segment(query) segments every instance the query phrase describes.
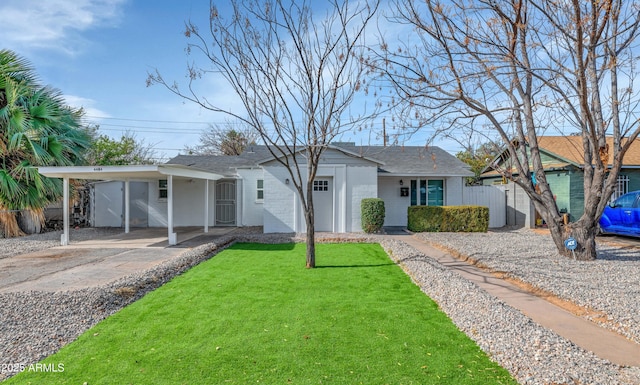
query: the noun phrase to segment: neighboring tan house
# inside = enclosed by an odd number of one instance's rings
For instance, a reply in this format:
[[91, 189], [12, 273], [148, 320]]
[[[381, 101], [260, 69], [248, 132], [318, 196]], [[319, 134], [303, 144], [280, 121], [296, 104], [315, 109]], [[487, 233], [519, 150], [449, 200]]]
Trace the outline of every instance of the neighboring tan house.
[[[560, 212], [568, 214], [570, 221], [576, 221], [583, 213], [584, 201], [583, 170], [584, 158], [581, 136], [540, 136], [538, 140], [541, 156], [547, 180], [556, 200]], [[640, 190], [640, 140], [636, 140], [625, 155], [624, 162], [617, 180], [616, 189], [612, 196], [612, 200], [630, 191]], [[495, 170], [488, 168], [481, 176], [482, 184], [487, 185], [496, 185], [508, 183]], [[506, 151], [498, 157], [500, 167], [508, 165], [510, 161]], [[608, 138], [609, 148], [612, 148], [612, 139]], [[611, 167], [612, 154], [611, 153], [608, 166]]]
[[[265, 232], [305, 232], [305, 223], [300, 201], [287, 171], [271, 154], [265, 146], [250, 146], [240, 156], [207, 156], [179, 155], [163, 165], [146, 166], [78, 167], [47, 167], [39, 169], [43, 175], [64, 178], [93, 179], [92, 210], [92, 222], [93, 226], [128, 227], [168, 227], [171, 244], [174, 226], [210, 226], [263, 226]], [[458, 205], [463, 203], [464, 178], [473, 175], [468, 166], [449, 153], [437, 147], [411, 146], [356, 146], [352, 143], [337, 143], [329, 146], [323, 154], [313, 186], [316, 230], [332, 232], [361, 232], [360, 203], [363, 198], [379, 197], [384, 200], [386, 209], [385, 226], [407, 226], [407, 207], [414, 205]], [[300, 152], [298, 159], [304, 169], [304, 152]]]

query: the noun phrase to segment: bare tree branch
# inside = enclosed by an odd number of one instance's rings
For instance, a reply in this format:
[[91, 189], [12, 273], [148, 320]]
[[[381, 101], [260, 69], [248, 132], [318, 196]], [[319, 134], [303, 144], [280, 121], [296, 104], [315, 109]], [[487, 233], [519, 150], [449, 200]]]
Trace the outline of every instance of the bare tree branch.
[[[355, 112], [351, 107], [356, 96], [366, 92], [366, 77], [369, 66], [363, 39], [366, 27], [373, 18], [378, 7], [378, 0], [356, 2], [331, 0], [327, 3], [312, 4], [315, 8], [327, 7], [327, 16], [321, 19], [307, 2], [277, 0], [267, 3], [256, 0], [232, 1], [230, 15], [222, 16], [218, 8], [211, 2], [208, 30], [202, 31], [192, 22], [186, 23], [185, 36], [192, 41], [187, 47], [187, 54], [198, 57], [188, 67], [188, 83], [185, 91], [178, 83], [167, 83], [158, 71], [149, 74], [148, 84], [159, 84], [176, 94], [209, 110], [226, 114], [254, 129], [277, 161], [287, 168], [302, 203], [307, 229], [307, 267], [315, 266], [313, 184], [321, 155], [333, 140], [349, 130], [356, 129], [374, 116], [375, 111], [362, 108]], [[208, 76], [222, 77], [244, 106], [243, 110], [231, 110], [211, 102], [196, 88], [196, 82]]]
[[[595, 237], [599, 217], [613, 191], [626, 152], [640, 132], [636, 113], [640, 97], [631, 91], [636, 77], [636, 55], [640, 9], [636, 1], [608, 0], [593, 2], [578, 1], [484, 0], [407, 0], [395, 2], [393, 20], [414, 28], [418, 35], [416, 40], [394, 49], [385, 44], [380, 67], [397, 91], [403, 106], [399, 111], [399, 116], [410, 117], [415, 129], [437, 125], [451, 137], [465, 133], [499, 138], [506, 151], [505, 157], [494, 165], [497, 171], [523, 188], [530, 197], [536, 209], [547, 223], [560, 252], [567, 255], [562, 240], [570, 234], [579, 240], [580, 247], [576, 255], [584, 259], [596, 258]], [[548, 130], [578, 132], [582, 139], [584, 186], [585, 195], [584, 212], [575, 222], [565, 226], [546, 177], [537, 138]], [[613, 137], [613, 149], [608, 146], [607, 137]]]

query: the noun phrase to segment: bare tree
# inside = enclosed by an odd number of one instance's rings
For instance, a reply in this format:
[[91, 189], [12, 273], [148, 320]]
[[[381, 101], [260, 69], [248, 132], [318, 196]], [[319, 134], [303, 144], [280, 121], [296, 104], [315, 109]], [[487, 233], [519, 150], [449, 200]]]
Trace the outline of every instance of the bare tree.
[[[632, 92], [637, 73], [634, 51], [637, 47], [638, 27], [640, 20], [638, 2], [625, 0], [579, 1], [515, 0], [480, 0], [426, 1], [402, 0], [395, 4], [395, 21], [408, 24], [417, 34], [410, 45], [391, 48], [384, 45], [387, 71], [407, 109], [401, 115], [413, 117], [420, 127], [438, 123], [446, 131], [472, 126], [497, 131], [511, 163], [499, 162], [494, 166], [502, 175], [516, 183], [526, 191], [538, 212], [549, 226], [552, 237], [560, 253], [571, 256], [562, 241], [572, 235], [579, 243], [575, 257], [587, 261], [596, 257], [595, 238], [599, 218], [614, 188], [624, 155], [639, 133], [637, 116], [638, 92]], [[544, 173], [537, 138], [545, 132], [579, 131], [582, 138], [584, 185], [584, 214], [576, 221], [565, 226]], [[613, 146], [607, 146], [607, 136], [613, 137]]]
[[[228, 5], [232, 10], [228, 18], [223, 17], [216, 6], [211, 2], [209, 29], [202, 31], [192, 22], [187, 23], [185, 35], [195, 41], [186, 48], [189, 55], [197, 54], [204, 58], [204, 65], [191, 64], [188, 69], [189, 79], [188, 89], [182, 90], [177, 83], [167, 83], [158, 71], [149, 75], [148, 84], [159, 83], [175, 93], [210, 110], [227, 114], [247, 124], [258, 132], [276, 160], [287, 169], [301, 202], [305, 217], [307, 246], [306, 263], [307, 268], [315, 267], [314, 212], [312, 189], [321, 155], [333, 139], [347, 131], [355, 128], [371, 115], [361, 106], [351, 111], [352, 102], [359, 92], [366, 92], [365, 77], [369, 68], [363, 43], [365, 28], [372, 19], [378, 7], [378, 0], [370, 4], [366, 2], [332, 1], [312, 4], [316, 8], [328, 6], [327, 16], [318, 21], [317, 14], [307, 2], [279, 0], [264, 2], [255, 0], [241, 1], [234, 0]], [[243, 103], [244, 112], [231, 111], [214, 104], [194, 90], [194, 82], [208, 75], [223, 77]]]
[[222, 125], [219, 124], [211, 125], [200, 134], [199, 143], [195, 146], [185, 146], [185, 151], [191, 155], [240, 155], [248, 145], [254, 144], [259, 135], [257, 132], [250, 127], [239, 126], [229, 121]]

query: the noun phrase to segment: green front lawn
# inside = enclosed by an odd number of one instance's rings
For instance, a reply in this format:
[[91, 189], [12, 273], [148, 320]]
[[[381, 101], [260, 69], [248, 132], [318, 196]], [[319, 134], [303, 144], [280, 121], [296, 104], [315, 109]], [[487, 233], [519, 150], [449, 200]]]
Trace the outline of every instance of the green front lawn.
[[64, 366], [64, 372], [24, 372], [8, 380], [8, 384], [338, 384], [516, 384], [508, 372], [494, 363], [438, 309], [436, 304], [421, 292], [377, 244], [317, 244], [318, 269], [304, 269], [305, 244], [236, 244], [110, 317], [43, 362], [51, 367]]

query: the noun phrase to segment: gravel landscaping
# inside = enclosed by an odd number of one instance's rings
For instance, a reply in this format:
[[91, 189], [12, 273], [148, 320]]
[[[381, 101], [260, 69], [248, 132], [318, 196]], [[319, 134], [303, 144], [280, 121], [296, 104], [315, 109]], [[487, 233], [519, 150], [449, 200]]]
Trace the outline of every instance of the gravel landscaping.
[[[504, 367], [522, 384], [640, 384], [640, 368], [619, 367], [594, 356], [554, 333], [538, 325], [522, 314], [402, 242], [379, 236], [319, 234], [320, 241], [365, 241], [380, 242], [387, 252], [463, 331], [497, 362]], [[526, 230], [492, 232], [481, 234], [419, 234], [422, 239], [454, 249], [492, 269], [502, 272], [607, 315], [611, 320], [605, 324], [638, 342], [640, 256], [638, 251], [601, 246], [601, 258], [593, 262], [576, 262], [557, 256], [549, 238]], [[257, 234], [254, 229], [245, 229], [220, 237], [214, 242], [189, 249], [177, 257], [153, 269], [134, 274], [104, 286], [74, 291], [51, 293], [37, 292], [0, 294], [0, 364], [5, 366], [5, 373], [0, 374], [0, 380], [12, 374], [6, 368], [16, 364], [26, 365], [39, 361], [75, 339], [78, 335], [104, 318], [226, 247], [234, 240], [277, 243], [287, 241], [304, 241], [303, 236]], [[58, 232], [8, 240], [0, 240], [0, 258], [22, 252], [35, 251], [57, 245], [60, 239]], [[102, 230], [83, 229], [72, 232], [71, 241], [99, 236]]]
[[506, 275], [532, 285], [585, 308], [587, 312], [583, 316], [640, 344], [640, 249], [615, 247], [598, 243], [598, 259], [590, 262], [575, 261], [559, 255], [549, 235], [544, 235], [525, 229], [509, 231], [493, 231], [486, 233], [423, 233], [416, 235], [421, 239], [431, 244], [455, 251], [475, 262], [493, 271], [506, 273]]

